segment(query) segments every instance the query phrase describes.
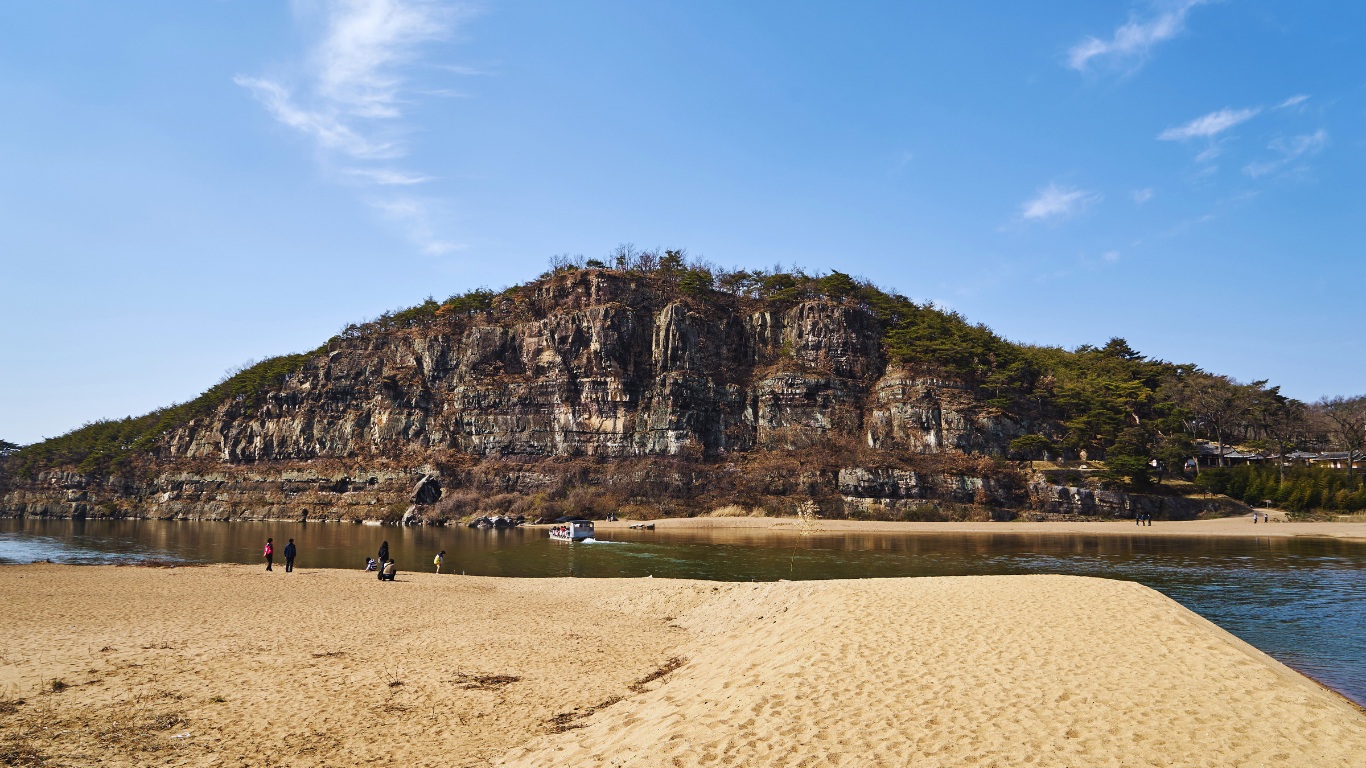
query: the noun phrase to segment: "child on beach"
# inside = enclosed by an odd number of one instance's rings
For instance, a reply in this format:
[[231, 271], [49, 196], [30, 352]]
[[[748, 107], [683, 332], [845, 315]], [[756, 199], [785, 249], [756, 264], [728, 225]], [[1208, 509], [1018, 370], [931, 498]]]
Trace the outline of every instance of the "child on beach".
[[274, 551], [272, 538], [268, 538], [264, 548], [263, 555], [267, 564], [266, 571], [272, 571], [273, 555]]
[[436, 574], [440, 574], [441, 567], [443, 563], [446, 552], [442, 549], [435, 557], [433, 561]]
[[367, 561], [364, 568], [364, 571], [368, 572], [377, 570], [379, 566], [377, 562], [374, 558], [367, 557]]

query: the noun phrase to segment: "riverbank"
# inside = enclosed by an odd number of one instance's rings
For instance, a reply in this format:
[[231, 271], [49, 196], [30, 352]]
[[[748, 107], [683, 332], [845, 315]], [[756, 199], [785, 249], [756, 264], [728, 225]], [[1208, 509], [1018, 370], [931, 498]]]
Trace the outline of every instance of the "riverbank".
[[0, 594], [12, 618], [0, 625], [0, 757], [19, 765], [265, 764], [524, 765], [968, 765], [1005, 764], [1118, 766], [1138, 764], [1350, 766], [1366, 751], [1366, 717], [1359, 709], [1159, 594], [1134, 583], [1061, 576], [962, 577], [742, 584], [654, 579], [505, 579], [403, 573], [390, 585], [358, 571], [309, 570], [286, 574], [245, 565], [164, 569], [35, 565], [0, 567]]
[[[1295, 537], [1299, 536], [1335, 538], [1366, 541], [1366, 522], [1304, 522], [1287, 520], [1283, 511], [1261, 510], [1272, 517], [1270, 522], [1252, 523], [1250, 516], [1184, 521], [1154, 521], [1151, 526], [1137, 526], [1134, 521], [982, 522], [912, 522], [836, 520], [819, 519], [814, 526], [804, 527], [793, 517], [716, 517], [672, 518], [650, 521], [659, 530], [753, 529], [781, 533], [846, 533], [943, 534], [974, 533], [1035, 535], [1039, 534], [1133, 536]], [[597, 522], [595, 527], [606, 530], [626, 528], [636, 521], [620, 521], [612, 523]]]

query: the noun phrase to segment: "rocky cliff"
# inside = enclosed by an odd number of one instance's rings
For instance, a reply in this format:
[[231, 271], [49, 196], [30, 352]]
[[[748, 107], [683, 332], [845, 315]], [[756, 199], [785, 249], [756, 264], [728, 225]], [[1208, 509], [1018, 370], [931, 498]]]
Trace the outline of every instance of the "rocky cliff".
[[57, 465], [7, 480], [0, 506], [9, 515], [377, 519], [445, 522], [471, 513], [518, 507], [537, 514], [585, 513], [616, 506], [657, 514], [688, 513], [730, 503], [782, 511], [799, 499], [815, 498], [827, 514], [932, 519], [959, 505], [1018, 507], [1029, 501], [1022, 475], [991, 457], [1027, 426], [985, 403], [972, 384], [911, 360], [888, 364], [880, 322], [865, 306], [826, 298], [791, 301], [752, 300], [716, 291], [692, 296], [648, 275], [586, 268], [552, 276], [502, 294], [480, 312], [440, 312], [407, 327], [365, 327], [336, 338], [259, 395], [229, 397], [161, 430], [115, 472], [93, 473]]

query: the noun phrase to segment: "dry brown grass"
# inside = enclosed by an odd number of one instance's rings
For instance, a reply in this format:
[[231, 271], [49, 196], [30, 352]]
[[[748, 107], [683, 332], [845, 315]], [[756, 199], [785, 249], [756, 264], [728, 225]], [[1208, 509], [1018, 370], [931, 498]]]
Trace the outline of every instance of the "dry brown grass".
[[462, 673], [458, 673], [453, 680], [460, 688], [467, 690], [482, 690], [489, 691], [498, 690], [513, 683], [520, 681], [521, 677], [510, 675], [474, 675]]
[[667, 676], [685, 664], [687, 660], [680, 657], [671, 657], [655, 670], [632, 684], [629, 689], [635, 693], [641, 693], [648, 689], [648, 685]]
[[719, 518], [732, 517], [768, 517], [767, 511], [762, 507], [757, 506], [748, 508], [740, 505], [732, 504], [714, 508], [706, 516]]
[[547, 721], [549, 733], [561, 733], [583, 727], [584, 723], [580, 722], [597, 711], [613, 705], [623, 700], [622, 696], [613, 696], [595, 705], [566, 712], [559, 713]]

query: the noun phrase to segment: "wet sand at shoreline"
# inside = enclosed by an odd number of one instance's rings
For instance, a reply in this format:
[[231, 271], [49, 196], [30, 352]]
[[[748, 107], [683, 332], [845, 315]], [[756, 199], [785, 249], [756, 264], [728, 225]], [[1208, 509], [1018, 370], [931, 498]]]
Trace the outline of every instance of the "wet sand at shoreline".
[[512, 579], [403, 573], [390, 585], [358, 571], [301, 570], [289, 575], [250, 566], [155, 568], [34, 565], [0, 567], [0, 593], [11, 618], [0, 626], [0, 763], [55, 765], [623, 765], [1006, 765], [1357, 766], [1366, 750], [1366, 717], [1360, 709], [1161, 595], [1135, 583], [1065, 576], [994, 576], [743, 584], [655, 579]]
[[[1287, 521], [1282, 512], [1271, 511], [1272, 522], [1251, 523], [1251, 516], [1185, 521], [1155, 521], [1149, 526], [1137, 526], [1134, 521], [984, 522], [908, 522], [819, 519], [815, 529], [821, 533], [947, 534], [967, 533], [978, 534], [1145, 536], [1198, 537], [1324, 537], [1366, 541], [1366, 522], [1309, 522]], [[650, 521], [659, 530], [763, 530], [778, 533], [801, 533], [802, 529], [794, 517], [704, 517], [693, 518], [673, 518]], [[605, 530], [626, 528], [638, 521], [599, 522], [595, 526]]]

